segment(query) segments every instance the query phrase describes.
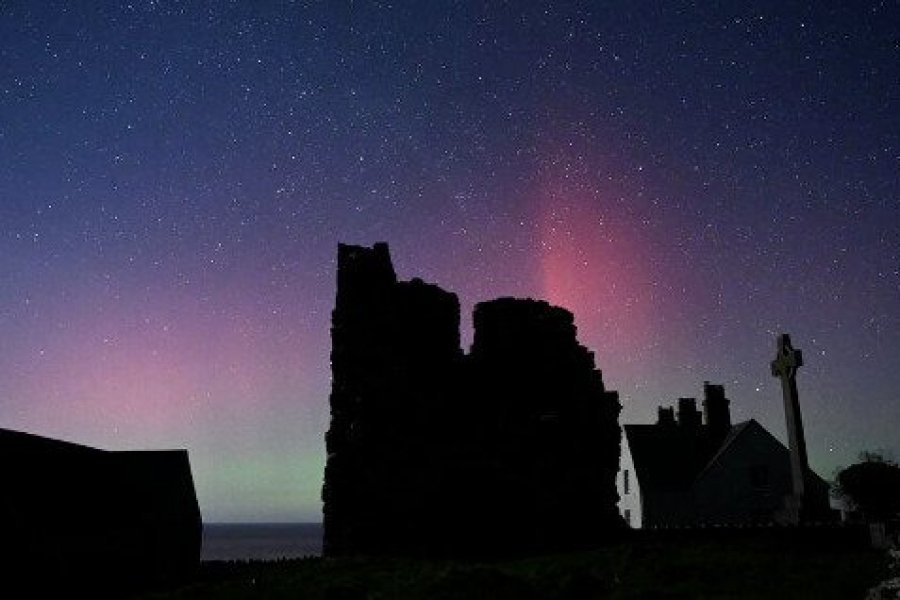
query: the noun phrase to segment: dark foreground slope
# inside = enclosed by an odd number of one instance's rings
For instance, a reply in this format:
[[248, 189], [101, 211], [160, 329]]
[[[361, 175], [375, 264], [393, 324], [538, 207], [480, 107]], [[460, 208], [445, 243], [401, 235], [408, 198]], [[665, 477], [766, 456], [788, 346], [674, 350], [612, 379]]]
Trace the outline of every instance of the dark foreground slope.
[[403, 600], [483, 600], [487, 599], [554, 600], [649, 598], [766, 598], [860, 599], [886, 575], [886, 557], [859, 544], [825, 543], [820, 539], [794, 541], [750, 534], [739, 539], [706, 535], [703, 539], [645, 538], [595, 551], [489, 563], [400, 559], [310, 559], [263, 563], [205, 563], [201, 582], [177, 592], [152, 598], [204, 599], [293, 598], [332, 600], [382, 599]]

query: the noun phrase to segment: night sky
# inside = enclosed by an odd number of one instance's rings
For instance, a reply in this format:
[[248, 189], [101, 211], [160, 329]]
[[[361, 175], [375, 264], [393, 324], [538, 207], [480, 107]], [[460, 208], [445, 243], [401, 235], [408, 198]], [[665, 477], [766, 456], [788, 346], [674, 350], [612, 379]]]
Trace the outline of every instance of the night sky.
[[112, 449], [187, 447], [205, 520], [318, 520], [329, 390], [330, 312], [334, 302], [336, 244], [388, 241], [401, 278], [422, 277], [459, 294], [467, 346], [473, 304], [501, 295], [542, 297], [574, 310], [580, 341], [594, 350], [608, 387], [621, 391], [624, 424], [654, 420], [657, 405], [701, 394], [704, 380], [725, 384], [736, 421], [754, 417], [781, 439], [786, 438], [779, 382], [769, 374], [778, 332], [789, 332], [807, 362], [797, 378], [812, 466], [827, 479], [865, 450], [900, 450], [900, 3], [886, 2], [332, 2], [2, 2], [0, 25], [0, 426]]

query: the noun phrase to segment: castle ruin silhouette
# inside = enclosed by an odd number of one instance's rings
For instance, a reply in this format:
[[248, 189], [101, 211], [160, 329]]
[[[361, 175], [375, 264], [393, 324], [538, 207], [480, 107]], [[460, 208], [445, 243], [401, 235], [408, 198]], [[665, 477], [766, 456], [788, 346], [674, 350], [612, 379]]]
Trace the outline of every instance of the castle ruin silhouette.
[[378, 554], [470, 555], [575, 549], [601, 542], [625, 526], [617, 511], [616, 475], [619, 467], [620, 439], [618, 393], [606, 390], [592, 353], [578, 342], [572, 313], [539, 300], [503, 298], [477, 304], [474, 313], [474, 341], [468, 355], [460, 347], [460, 307], [456, 295], [419, 279], [398, 282], [385, 242], [369, 247], [338, 245], [337, 294], [332, 320], [331, 426], [325, 437], [328, 456], [323, 489], [325, 555]]

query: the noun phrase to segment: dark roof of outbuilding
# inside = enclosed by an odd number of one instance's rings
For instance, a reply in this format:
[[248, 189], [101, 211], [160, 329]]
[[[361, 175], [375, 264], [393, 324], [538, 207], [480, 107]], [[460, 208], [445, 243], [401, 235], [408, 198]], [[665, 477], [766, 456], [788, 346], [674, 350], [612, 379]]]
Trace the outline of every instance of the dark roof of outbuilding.
[[10, 452], [17, 451], [33, 453], [38, 452], [60, 452], [91, 453], [100, 452], [100, 450], [79, 444], [61, 440], [48, 438], [34, 434], [13, 430], [0, 428], [0, 446], [3, 450], [6, 457]]
[[[199, 512], [187, 450], [109, 451], [17, 431], [0, 428], [0, 465], [5, 477], [4, 495], [0, 500], [0, 508], [15, 506], [18, 513], [41, 512], [37, 508], [44, 507], [51, 515], [92, 514], [99, 518], [106, 512], [110, 518], [116, 515], [135, 517], [135, 511], [159, 511], [177, 507]], [[64, 496], [67, 510], [47, 508], [57, 506]]]

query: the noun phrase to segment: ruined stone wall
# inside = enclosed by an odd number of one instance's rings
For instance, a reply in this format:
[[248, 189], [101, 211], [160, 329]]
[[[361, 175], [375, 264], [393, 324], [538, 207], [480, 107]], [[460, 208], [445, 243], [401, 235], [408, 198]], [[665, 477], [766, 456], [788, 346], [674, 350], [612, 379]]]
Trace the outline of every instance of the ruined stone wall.
[[333, 316], [331, 427], [326, 437], [328, 457], [323, 489], [326, 555], [397, 553], [470, 554], [478, 550], [494, 553], [573, 547], [602, 541], [604, 533], [619, 526], [615, 480], [619, 457], [618, 394], [606, 391], [591, 352], [578, 343], [572, 313], [544, 302], [506, 298], [479, 304], [475, 312], [475, 338], [471, 353], [464, 357], [459, 344], [459, 304], [455, 295], [420, 281], [397, 282], [386, 244], [376, 244], [374, 248], [339, 246], [337, 303]]
[[498, 544], [509, 543], [521, 548], [564, 548], [601, 541], [605, 529], [618, 522], [615, 482], [620, 452], [619, 406], [617, 393], [606, 391], [592, 353], [578, 343], [572, 313], [539, 300], [503, 298], [477, 305], [474, 316], [475, 336], [469, 360], [471, 393], [485, 412], [491, 415], [492, 442], [485, 455], [495, 468], [487, 527], [495, 529]]

